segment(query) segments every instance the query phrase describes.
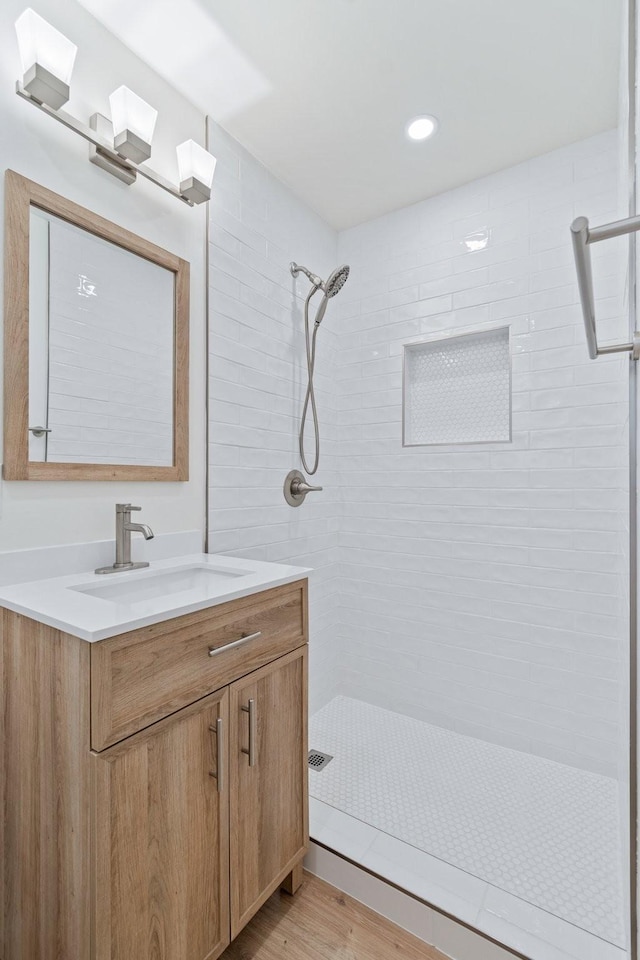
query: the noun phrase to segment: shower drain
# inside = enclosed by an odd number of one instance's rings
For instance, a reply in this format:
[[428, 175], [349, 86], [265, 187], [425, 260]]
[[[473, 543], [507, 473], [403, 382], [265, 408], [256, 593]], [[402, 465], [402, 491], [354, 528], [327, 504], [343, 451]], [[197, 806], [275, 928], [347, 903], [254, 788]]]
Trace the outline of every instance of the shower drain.
[[308, 766], [317, 771], [323, 770], [333, 758], [332, 756], [313, 749], [309, 751], [308, 758]]

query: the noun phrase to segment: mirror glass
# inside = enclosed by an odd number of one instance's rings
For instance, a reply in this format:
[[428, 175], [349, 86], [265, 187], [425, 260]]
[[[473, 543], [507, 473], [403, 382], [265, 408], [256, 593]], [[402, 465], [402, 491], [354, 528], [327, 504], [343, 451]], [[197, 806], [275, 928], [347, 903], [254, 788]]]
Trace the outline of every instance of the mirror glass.
[[39, 462], [135, 464], [170, 466], [173, 462], [173, 381], [175, 273], [34, 206], [30, 209], [29, 334], [29, 460]]

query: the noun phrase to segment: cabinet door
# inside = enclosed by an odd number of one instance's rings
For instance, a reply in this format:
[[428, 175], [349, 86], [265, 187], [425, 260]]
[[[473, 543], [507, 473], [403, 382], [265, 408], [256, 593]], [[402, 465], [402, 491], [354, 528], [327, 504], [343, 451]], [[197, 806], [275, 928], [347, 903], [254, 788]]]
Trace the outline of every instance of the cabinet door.
[[224, 783], [226, 772], [225, 752], [228, 714], [228, 694], [226, 690], [210, 696], [100, 754], [93, 754], [94, 878], [94, 960], [215, 960], [229, 942], [228, 877], [228, 785]]
[[305, 646], [240, 680], [230, 686], [230, 798], [231, 936], [235, 936], [306, 852], [308, 842], [307, 741], [307, 650]]

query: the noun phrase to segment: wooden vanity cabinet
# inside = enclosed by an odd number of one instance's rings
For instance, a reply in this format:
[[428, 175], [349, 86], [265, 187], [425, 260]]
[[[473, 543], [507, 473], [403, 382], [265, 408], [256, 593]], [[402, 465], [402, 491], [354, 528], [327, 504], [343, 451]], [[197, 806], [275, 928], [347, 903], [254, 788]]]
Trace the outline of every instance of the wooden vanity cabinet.
[[[91, 645], [6, 610], [1, 610], [4, 687], [3, 787], [4, 791], [2, 960], [215, 960], [275, 889], [282, 884], [293, 891], [308, 841], [307, 798], [307, 584], [304, 580]], [[206, 678], [204, 693], [199, 673], [191, 702], [184, 704], [198, 651]], [[160, 677], [165, 698], [157, 697]]]

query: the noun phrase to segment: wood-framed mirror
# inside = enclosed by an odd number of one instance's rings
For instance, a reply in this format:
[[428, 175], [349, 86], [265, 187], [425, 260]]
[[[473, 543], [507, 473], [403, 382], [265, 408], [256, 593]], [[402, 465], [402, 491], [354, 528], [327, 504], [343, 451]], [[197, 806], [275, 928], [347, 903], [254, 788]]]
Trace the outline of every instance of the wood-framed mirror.
[[127, 480], [186, 481], [188, 473], [189, 263], [181, 258], [10, 170], [5, 173], [4, 435], [4, 480]]

